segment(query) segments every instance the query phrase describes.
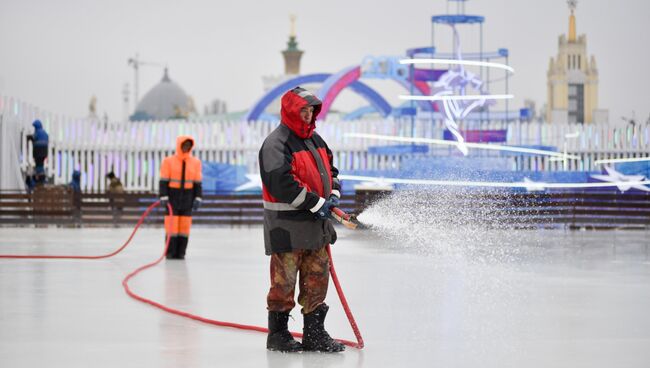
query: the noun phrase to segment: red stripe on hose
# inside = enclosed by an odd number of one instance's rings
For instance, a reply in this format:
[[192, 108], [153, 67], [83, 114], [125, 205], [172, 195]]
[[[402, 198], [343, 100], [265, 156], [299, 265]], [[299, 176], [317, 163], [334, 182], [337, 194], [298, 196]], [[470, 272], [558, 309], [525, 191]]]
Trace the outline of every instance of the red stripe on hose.
[[[136, 300], [150, 305], [169, 313], [191, 319], [208, 324], [224, 327], [228, 327], [259, 332], [268, 333], [268, 329], [263, 327], [215, 320], [206, 318], [183, 311], [171, 308], [162, 304], [141, 296], [133, 292], [128, 285], [129, 280], [136, 276], [141, 272], [158, 264], [164, 259], [169, 245], [170, 238], [168, 234], [166, 241], [164, 250], [160, 257], [155, 261], [139, 267], [130, 273], [123, 279], [122, 284], [127, 295]], [[109, 254], [94, 256], [56, 255], [6, 255], [0, 254], [0, 258], [11, 259], [99, 259], [111, 257], [119, 253], [128, 246], [137, 231], [152, 209], [159, 205], [159, 201], [149, 206], [140, 218], [133, 231], [125, 243], [115, 251]], [[340, 339], [335, 339], [348, 346], [360, 349], [364, 347], [363, 339], [344, 295], [337, 276], [332, 259], [330, 246], [327, 244], [327, 252], [330, 259], [330, 270], [331, 276], [345, 312], [355, 335], [357, 342]], [[297, 332], [290, 332], [295, 337], [301, 338], [303, 335]], [[172, 206], [168, 204], [169, 214], [173, 216]]]

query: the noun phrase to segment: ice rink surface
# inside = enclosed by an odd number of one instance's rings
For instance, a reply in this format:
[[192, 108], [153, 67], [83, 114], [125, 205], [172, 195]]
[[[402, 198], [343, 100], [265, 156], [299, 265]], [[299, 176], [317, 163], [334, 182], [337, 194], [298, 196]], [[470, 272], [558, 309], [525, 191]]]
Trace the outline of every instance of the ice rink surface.
[[[127, 297], [121, 285], [123, 277], [138, 266], [156, 260], [163, 248], [163, 229], [144, 228], [124, 252], [107, 260], [0, 260], [0, 367], [346, 367], [650, 367], [650, 268], [647, 251], [650, 233], [641, 231], [589, 231], [533, 230], [487, 231], [480, 236], [463, 237], [462, 229], [445, 237], [431, 233], [431, 245], [442, 240], [448, 247], [430, 246], [426, 239], [404, 241], [408, 235], [387, 237], [370, 231], [339, 230], [340, 240], [331, 248], [339, 278], [367, 345], [362, 351], [348, 347], [344, 354], [285, 354], [265, 351], [266, 334], [212, 326], [166, 313]], [[268, 289], [268, 258], [263, 253], [261, 227], [218, 228], [194, 227], [186, 261], [166, 261], [136, 277], [130, 284], [135, 292], [169, 306], [213, 319], [266, 326], [265, 296]], [[71, 229], [51, 228], [0, 228], [0, 254], [104, 254], [117, 248], [127, 237], [131, 229]], [[334, 337], [355, 340], [331, 283], [327, 302], [332, 306], [325, 326]], [[302, 318], [296, 307], [289, 327], [296, 332], [302, 330]]]

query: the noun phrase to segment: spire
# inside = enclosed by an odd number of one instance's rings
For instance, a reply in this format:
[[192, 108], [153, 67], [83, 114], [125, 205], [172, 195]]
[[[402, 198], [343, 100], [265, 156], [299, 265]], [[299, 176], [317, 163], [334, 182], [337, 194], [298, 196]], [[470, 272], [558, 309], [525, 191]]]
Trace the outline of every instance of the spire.
[[295, 37], [296, 35], [295, 28], [295, 24], [296, 16], [292, 14], [289, 16], [291, 24], [290, 31], [290, 37]]
[[298, 48], [298, 44], [296, 40], [296, 35], [295, 26], [296, 16], [292, 14], [291, 16], [290, 14], [290, 24], [291, 22], [289, 40], [287, 43], [287, 50], [285, 51], [300, 51]]
[[296, 15], [290, 15], [290, 22], [291, 22], [289, 39], [287, 43], [287, 49], [282, 52], [285, 62], [285, 75], [296, 75], [300, 74], [300, 59], [304, 51], [298, 49], [298, 44], [296, 40], [296, 36], [295, 25]]
[[575, 42], [576, 40], [576, 22], [574, 12], [577, 5], [577, 0], [567, 0], [567, 3], [569, 7], [571, 12], [569, 20], [569, 28], [568, 41], [571, 42]]
[[169, 82], [171, 81], [168, 75], [168, 69], [166, 66], [164, 69], [164, 75], [162, 81], [163, 82]]

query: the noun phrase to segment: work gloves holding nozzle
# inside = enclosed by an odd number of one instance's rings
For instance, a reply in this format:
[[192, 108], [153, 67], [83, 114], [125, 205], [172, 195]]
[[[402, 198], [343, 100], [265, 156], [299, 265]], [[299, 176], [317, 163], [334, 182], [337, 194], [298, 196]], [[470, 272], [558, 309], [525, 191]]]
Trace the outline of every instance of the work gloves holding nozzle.
[[340, 203], [339, 197], [332, 193], [326, 201], [323, 204], [315, 213], [315, 219], [326, 219], [331, 217], [331, 209], [334, 207], [338, 207]]
[[340, 197], [333, 193], [331, 193], [328, 199], [332, 202], [332, 207], [339, 207], [340, 203]]
[[169, 200], [168, 196], [162, 196], [164, 197], [160, 197], [159, 201], [162, 208], [167, 209], [167, 206], [169, 202]]

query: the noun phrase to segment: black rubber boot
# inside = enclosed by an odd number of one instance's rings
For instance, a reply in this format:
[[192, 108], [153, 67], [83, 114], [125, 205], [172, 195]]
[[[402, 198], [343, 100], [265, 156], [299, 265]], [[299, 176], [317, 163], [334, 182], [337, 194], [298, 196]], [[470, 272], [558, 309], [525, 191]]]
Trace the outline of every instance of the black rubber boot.
[[178, 239], [180, 239], [176, 236], [171, 236], [169, 241], [169, 245], [167, 249], [166, 258], [169, 259], [175, 259], [177, 258], [178, 248]]
[[188, 241], [189, 241], [188, 237], [179, 237], [177, 241], [177, 248], [176, 259], [185, 259], [186, 250], [188, 245]]
[[267, 339], [267, 350], [286, 352], [298, 352], [303, 350], [301, 344], [295, 340], [289, 331], [287, 325], [289, 316], [289, 312], [277, 312], [269, 311], [268, 317], [269, 329], [269, 333]]
[[304, 315], [304, 324], [302, 345], [304, 351], [331, 352], [340, 352], [345, 350], [345, 346], [337, 341], [333, 340], [324, 328], [324, 321], [329, 308], [326, 304], [321, 304], [312, 312]]

